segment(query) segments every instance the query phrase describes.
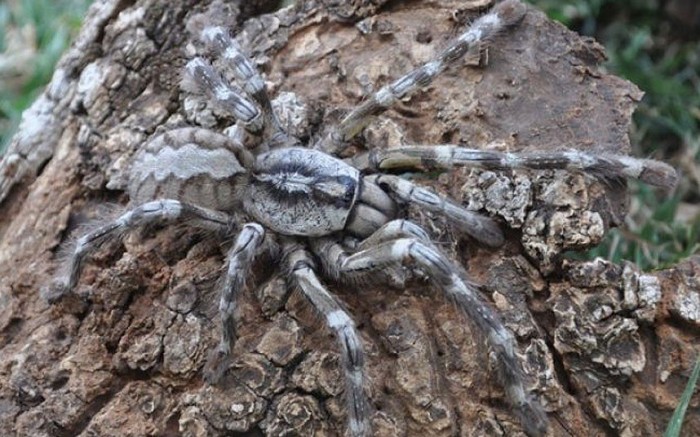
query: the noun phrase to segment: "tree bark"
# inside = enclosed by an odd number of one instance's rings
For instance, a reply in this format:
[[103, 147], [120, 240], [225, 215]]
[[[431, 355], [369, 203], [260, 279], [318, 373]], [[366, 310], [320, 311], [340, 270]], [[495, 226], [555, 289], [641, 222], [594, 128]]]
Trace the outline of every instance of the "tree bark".
[[[487, 0], [406, 2], [309, 0], [263, 16], [273, 2], [105, 0], [94, 4], [78, 39], [60, 63], [48, 89], [26, 113], [19, 131], [0, 167], [0, 435], [38, 436], [111, 435], [342, 435], [344, 428], [343, 386], [334, 339], [297, 294], [285, 295], [285, 281], [272, 266], [259, 265], [241, 302], [240, 333], [233, 365], [220, 385], [209, 385], [202, 380], [202, 368], [219, 335], [217, 282], [227, 246], [198, 231], [181, 227], [136, 232], [96, 253], [85, 265], [77, 292], [88, 304], [73, 299], [51, 307], [38, 295], [61, 261], [59, 248], [82, 223], [107, 216], [103, 203], [126, 205], [125, 184], [130, 157], [153, 134], [190, 123], [221, 131], [230, 121], [193, 105], [179, 90], [179, 74], [204, 23], [226, 25], [263, 70], [272, 94], [292, 91], [308, 105], [311, 122], [304, 133], [312, 138], [373, 90], [429, 59], [491, 2]], [[474, 246], [438, 218], [414, 209], [408, 215], [428, 228], [439, 245], [463, 265], [516, 335], [532, 390], [550, 415], [550, 435], [660, 435], [678, 402], [698, 350], [700, 322], [700, 257], [662, 271], [642, 274], [632, 264], [568, 261], [561, 254], [597, 244], [609, 228], [623, 223], [626, 187], [560, 171], [494, 173], [461, 170], [420, 181], [500, 220], [507, 232], [507, 244], [496, 250]], [[605, 51], [594, 41], [579, 36], [530, 9], [521, 25], [497, 38], [489, 49], [446, 71], [433, 85], [370, 124], [355, 148], [448, 143], [501, 150], [579, 150], [628, 153], [630, 116], [642, 94], [635, 86], [600, 70]], [[404, 289], [376, 283], [359, 290], [325, 281], [357, 319], [366, 351], [374, 435], [516, 435], [521, 429], [508, 405], [481, 336], [445, 297], [416, 277]], [[700, 435], [698, 401], [691, 404], [684, 431]]]

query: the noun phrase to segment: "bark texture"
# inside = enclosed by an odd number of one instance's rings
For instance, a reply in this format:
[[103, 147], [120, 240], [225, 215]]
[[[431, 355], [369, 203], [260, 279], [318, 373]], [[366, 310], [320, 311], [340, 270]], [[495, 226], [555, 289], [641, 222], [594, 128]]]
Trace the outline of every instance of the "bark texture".
[[[410, 2], [308, 0], [269, 15], [257, 15], [271, 6], [265, 2], [133, 0], [97, 0], [76, 43], [61, 62], [48, 89], [27, 112], [20, 131], [0, 165], [0, 407], [0, 435], [46, 436], [105, 435], [342, 435], [344, 427], [343, 384], [333, 338], [298, 295], [286, 296], [284, 279], [270, 266], [260, 265], [241, 304], [240, 335], [232, 368], [219, 386], [203, 382], [201, 368], [218, 339], [217, 283], [227, 245], [184, 227], [137, 232], [95, 254], [86, 265], [77, 291], [88, 304], [73, 299], [52, 307], [38, 296], [60, 261], [59, 247], [81, 223], [107, 215], [103, 203], [125, 204], [125, 175], [135, 150], [153, 134], [177, 126], [198, 124], [222, 131], [230, 123], [179, 91], [179, 71], [194, 50], [192, 35], [206, 23], [227, 25], [263, 70], [272, 94], [292, 91], [307, 104], [311, 121], [303, 134], [315, 136], [368, 93], [428, 59], [491, 1], [487, 0]], [[464, 265], [516, 335], [533, 390], [550, 415], [550, 435], [659, 435], [675, 408], [700, 344], [700, 258], [655, 273], [641, 273], [631, 264], [562, 261], [562, 253], [598, 244], [607, 229], [623, 222], [626, 198], [623, 184], [603, 184], [583, 175], [556, 171], [499, 173], [462, 170], [421, 181], [503, 222], [508, 242], [499, 251], [478, 247], [459, 237], [440, 219], [416, 210], [409, 215], [428, 228], [442, 247]], [[600, 71], [603, 48], [530, 10], [520, 27], [498, 38], [490, 50], [450, 69], [429, 88], [370, 124], [357, 147], [449, 143], [502, 150], [581, 150], [627, 153], [630, 116], [642, 94], [634, 85]], [[357, 319], [365, 343], [374, 435], [517, 435], [521, 431], [504, 398], [483, 338], [445, 298], [417, 277], [401, 288], [380, 284], [358, 289], [327, 283]], [[700, 408], [692, 402], [684, 430], [690, 435], [700, 434]]]

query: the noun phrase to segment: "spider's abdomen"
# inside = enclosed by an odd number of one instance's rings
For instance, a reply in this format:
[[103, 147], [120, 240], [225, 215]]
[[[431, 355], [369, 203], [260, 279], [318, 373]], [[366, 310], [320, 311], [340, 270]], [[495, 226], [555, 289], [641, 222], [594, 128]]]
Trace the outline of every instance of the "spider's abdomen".
[[132, 202], [138, 204], [157, 199], [174, 199], [204, 207], [224, 211], [231, 211], [235, 205], [235, 195], [234, 191], [237, 177], [246, 172], [236, 157], [235, 150], [239, 146], [226, 136], [196, 128], [183, 128], [168, 132], [155, 138], [148, 143], [137, 153], [131, 168], [129, 184], [129, 194]]
[[360, 174], [358, 170], [340, 160], [319, 151], [301, 148], [282, 148], [261, 155], [257, 158], [244, 201], [245, 210], [258, 221], [277, 232], [286, 235], [313, 236], [323, 236], [343, 229], [359, 192]]

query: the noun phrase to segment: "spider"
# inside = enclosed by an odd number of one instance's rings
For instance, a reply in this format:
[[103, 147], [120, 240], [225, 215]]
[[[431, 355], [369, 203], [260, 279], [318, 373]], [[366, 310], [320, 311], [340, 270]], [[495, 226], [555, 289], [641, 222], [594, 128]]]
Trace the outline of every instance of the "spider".
[[514, 337], [460, 266], [434, 245], [425, 229], [404, 218], [410, 204], [441, 215], [470, 237], [486, 246], [497, 247], [505, 240], [497, 222], [467, 209], [460, 204], [392, 173], [408, 170], [447, 171], [458, 165], [493, 170], [524, 169], [567, 169], [612, 178], [636, 178], [655, 186], [673, 186], [676, 174], [672, 168], [660, 162], [615, 155], [591, 155], [576, 151], [541, 153], [504, 153], [449, 146], [402, 146], [384, 150], [373, 149], [344, 160], [336, 157], [374, 117], [425, 86], [473, 47], [482, 48], [497, 34], [519, 24], [527, 8], [517, 0], [504, 0], [473, 22], [436, 57], [373, 94], [319, 138], [305, 145], [284, 126], [269, 97], [261, 75], [224, 27], [206, 27], [201, 34], [202, 43], [214, 57], [221, 59], [240, 87], [230, 84], [208, 60], [197, 56], [186, 64], [181, 87], [187, 91], [206, 96], [217, 109], [236, 118], [255, 144], [250, 148], [238, 139], [203, 128], [185, 127], [159, 134], [145, 144], [135, 156], [130, 172], [128, 191], [133, 207], [112, 221], [79, 236], [64, 267], [43, 294], [52, 303], [75, 290], [86, 255], [137, 226], [183, 222], [212, 231], [237, 234], [227, 255], [219, 305], [222, 328], [220, 341], [205, 369], [205, 377], [215, 383], [220, 377], [236, 340], [235, 306], [256, 258], [265, 252], [281, 260], [290, 286], [300, 291], [335, 334], [341, 351], [349, 435], [364, 436], [371, 434], [370, 410], [364, 388], [366, 379], [362, 343], [353, 319], [320, 279], [318, 273], [336, 283], [386, 278], [391, 270], [404, 265], [417, 269], [459, 306], [487, 340], [497, 359], [498, 375], [513, 408], [528, 435], [543, 435], [547, 429], [547, 417], [541, 405], [527, 392]]

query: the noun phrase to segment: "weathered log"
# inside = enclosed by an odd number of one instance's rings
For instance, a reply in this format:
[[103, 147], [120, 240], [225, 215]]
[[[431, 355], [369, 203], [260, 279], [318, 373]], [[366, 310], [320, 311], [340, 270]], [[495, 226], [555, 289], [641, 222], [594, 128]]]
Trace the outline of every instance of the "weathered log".
[[[192, 52], [193, 35], [206, 23], [228, 26], [264, 72], [272, 94], [292, 91], [308, 105], [311, 121], [304, 135], [315, 136], [368, 93], [432, 57], [467, 22], [491, 4], [490, 0], [405, 2], [366, 1], [302, 1], [296, 6], [259, 16], [272, 2], [105, 0], [94, 4], [77, 41], [59, 64], [48, 89], [29, 110], [0, 167], [0, 435], [43, 436], [108, 435], [338, 435], [344, 433], [343, 387], [334, 340], [298, 295], [286, 297], [284, 279], [262, 264], [241, 303], [240, 339], [235, 346], [235, 361], [222, 384], [211, 386], [202, 379], [202, 367], [218, 339], [217, 286], [226, 247], [197, 230], [179, 227], [135, 234], [98, 252], [86, 265], [77, 292], [81, 297], [51, 307], [38, 294], [60, 263], [59, 247], [80, 224], [106, 215], [102, 203], [126, 204], [125, 177], [132, 155], [152, 134], [189, 123], [221, 130], [229, 123], [179, 92], [180, 71]], [[414, 209], [410, 216], [427, 227], [442, 247], [460, 261], [516, 335], [533, 392], [549, 413], [551, 435], [658, 435], [665, 426], [685, 384], [697, 352], [700, 323], [700, 259], [696, 257], [668, 270], [642, 274], [632, 264], [563, 261], [562, 253], [598, 244], [608, 229], [623, 222], [626, 198], [624, 184], [602, 182], [588, 176], [557, 171], [499, 173], [460, 170], [422, 182], [500, 220], [507, 232], [507, 244], [497, 250], [472, 245], [438, 218]], [[429, 88], [370, 124], [356, 147], [451, 143], [501, 150], [629, 152], [629, 119], [642, 94], [635, 86], [600, 70], [604, 49], [593, 40], [582, 38], [533, 9], [516, 29], [498, 37], [486, 53], [478, 53], [448, 71]], [[483, 339], [446, 298], [416, 277], [402, 290], [379, 283], [360, 289], [328, 284], [358, 320], [366, 352], [374, 435], [515, 435], [522, 429], [508, 405]], [[690, 406], [685, 431], [700, 435], [697, 401]]]

